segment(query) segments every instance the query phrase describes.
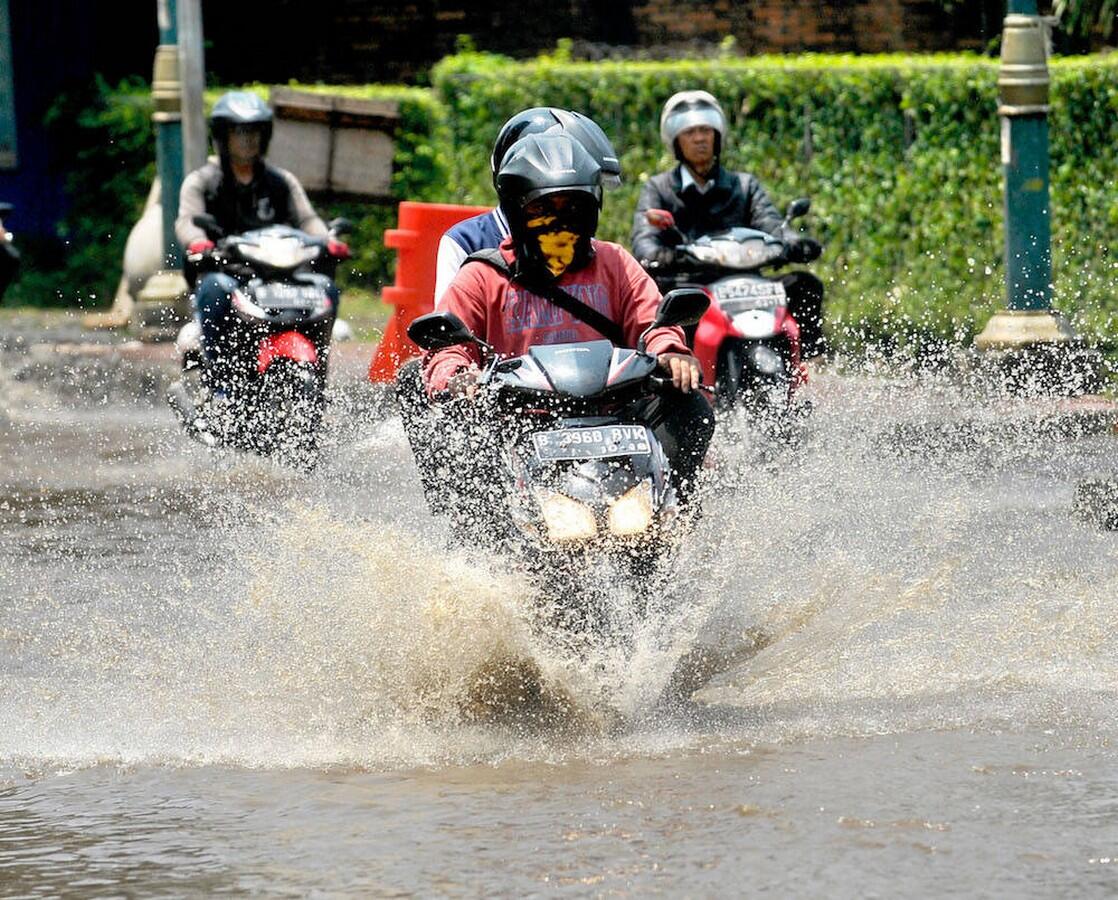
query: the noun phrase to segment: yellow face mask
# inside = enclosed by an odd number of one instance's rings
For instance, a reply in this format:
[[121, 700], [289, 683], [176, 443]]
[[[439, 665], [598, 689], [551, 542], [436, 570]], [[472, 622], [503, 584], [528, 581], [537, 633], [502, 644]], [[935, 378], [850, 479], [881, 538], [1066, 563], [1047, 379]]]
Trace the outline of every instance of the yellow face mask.
[[557, 231], [537, 234], [537, 241], [544, 259], [549, 270], [554, 277], [560, 277], [573, 262], [580, 235], [569, 231]]
[[552, 212], [546, 212], [528, 219], [526, 225], [536, 242], [542, 257], [552, 276], [557, 278], [567, 270], [574, 260], [578, 244], [582, 236], [579, 232], [569, 230], [569, 224]]

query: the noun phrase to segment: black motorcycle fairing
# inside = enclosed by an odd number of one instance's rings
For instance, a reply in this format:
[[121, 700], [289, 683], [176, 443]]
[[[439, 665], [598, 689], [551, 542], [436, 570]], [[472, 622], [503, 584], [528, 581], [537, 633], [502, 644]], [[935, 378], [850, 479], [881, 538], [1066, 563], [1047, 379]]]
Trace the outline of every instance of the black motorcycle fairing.
[[558, 344], [531, 347], [528, 354], [545, 374], [554, 391], [574, 397], [586, 397], [601, 393], [605, 387], [614, 346], [609, 341], [601, 340], [582, 343]]
[[655, 356], [625, 348], [615, 348], [606, 340], [585, 342], [534, 346], [523, 356], [502, 360], [496, 364], [489, 382], [500, 389], [538, 394], [551, 394], [566, 398], [586, 398], [630, 390], [641, 384], [656, 370]]

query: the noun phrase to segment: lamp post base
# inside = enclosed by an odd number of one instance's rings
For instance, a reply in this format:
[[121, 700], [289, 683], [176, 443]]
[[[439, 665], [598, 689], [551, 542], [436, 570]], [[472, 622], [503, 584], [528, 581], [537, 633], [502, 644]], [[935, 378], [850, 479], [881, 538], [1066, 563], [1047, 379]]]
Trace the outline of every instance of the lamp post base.
[[996, 350], [1018, 350], [1039, 345], [1068, 344], [1077, 343], [1078, 339], [1070, 325], [1062, 316], [1050, 310], [1017, 310], [1005, 309], [994, 314], [980, 334], [975, 338], [975, 346], [979, 351]]
[[975, 340], [976, 359], [987, 378], [1010, 393], [1045, 396], [1074, 396], [1098, 391], [1101, 382], [1102, 358], [1098, 352], [1085, 346], [1065, 318], [1050, 310], [1023, 311], [1006, 309], [995, 314]]

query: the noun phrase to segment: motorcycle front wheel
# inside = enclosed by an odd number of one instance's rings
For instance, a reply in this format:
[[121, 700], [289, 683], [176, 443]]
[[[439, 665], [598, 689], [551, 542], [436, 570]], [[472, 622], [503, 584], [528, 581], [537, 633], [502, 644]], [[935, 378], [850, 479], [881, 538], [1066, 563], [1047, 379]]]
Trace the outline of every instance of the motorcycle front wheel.
[[324, 379], [312, 365], [279, 359], [269, 367], [263, 378], [258, 406], [258, 420], [256, 432], [257, 449], [285, 464], [307, 471], [314, 469], [319, 460], [319, 436], [324, 408]]

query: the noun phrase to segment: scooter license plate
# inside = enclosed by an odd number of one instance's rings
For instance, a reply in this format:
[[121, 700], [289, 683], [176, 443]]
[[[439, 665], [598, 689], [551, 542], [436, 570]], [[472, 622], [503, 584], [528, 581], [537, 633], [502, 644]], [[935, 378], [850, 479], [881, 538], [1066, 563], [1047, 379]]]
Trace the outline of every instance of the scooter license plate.
[[717, 301], [728, 312], [735, 312], [747, 309], [773, 307], [786, 300], [786, 290], [780, 282], [769, 281], [761, 279], [734, 279], [718, 283], [713, 288]]
[[652, 452], [648, 429], [644, 426], [616, 425], [602, 427], [562, 429], [536, 433], [533, 440], [538, 457], [544, 461], [555, 461], [577, 459], [596, 459], [635, 455], [648, 455]]
[[322, 289], [309, 285], [295, 285], [278, 283], [265, 285], [257, 288], [255, 300], [258, 306], [268, 309], [313, 309], [322, 298]]

